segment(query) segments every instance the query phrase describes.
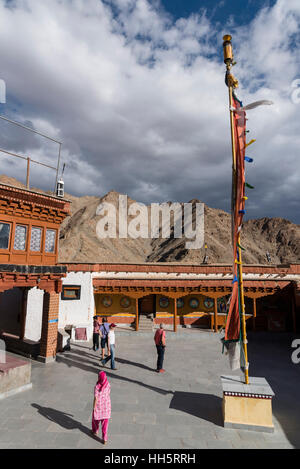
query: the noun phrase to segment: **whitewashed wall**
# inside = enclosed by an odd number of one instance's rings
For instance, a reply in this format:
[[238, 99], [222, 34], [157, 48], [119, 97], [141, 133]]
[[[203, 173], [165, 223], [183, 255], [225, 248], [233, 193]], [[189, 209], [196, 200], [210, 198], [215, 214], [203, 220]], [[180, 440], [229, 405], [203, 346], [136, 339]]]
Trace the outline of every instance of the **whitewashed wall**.
[[41, 337], [42, 320], [43, 308], [43, 303], [44, 291], [36, 288], [33, 288], [28, 291], [27, 309], [25, 331], [25, 338], [34, 341], [39, 341]]
[[93, 329], [94, 303], [94, 298], [91, 272], [69, 272], [66, 278], [63, 279], [63, 285], [81, 285], [81, 296], [80, 300], [62, 300], [60, 297], [59, 316], [59, 322], [58, 327], [63, 328], [67, 325], [72, 325], [78, 327], [87, 327], [87, 337], [89, 341], [92, 337]]
[[[80, 300], [62, 300], [60, 294], [59, 309], [59, 318], [58, 327], [63, 328], [68, 325], [87, 328], [87, 338], [89, 341], [92, 337], [93, 327], [94, 303], [94, 299], [91, 273], [75, 272], [70, 272], [63, 280], [63, 285], [77, 285], [81, 286], [81, 295]], [[35, 288], [31, 288], [28, 293], [27, 310], [25, 333], [25, 338], [34, 341], [39, 341], [41, 336], [43, 305], [43, 299], [44, 291]]]

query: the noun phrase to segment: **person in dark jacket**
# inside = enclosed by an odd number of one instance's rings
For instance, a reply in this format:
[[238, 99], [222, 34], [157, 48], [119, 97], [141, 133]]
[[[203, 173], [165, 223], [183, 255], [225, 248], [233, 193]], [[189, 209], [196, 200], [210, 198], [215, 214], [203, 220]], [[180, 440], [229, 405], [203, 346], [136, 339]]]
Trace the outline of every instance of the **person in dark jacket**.
[[166, 343], [165, 331], [163, 327], [163, 324], [160, 324], [160, 328], [156, 331], [154, 338], [154, 340], [156, 345], [158, 358], [157, 359], [157, 367], [156, 371], [159, 373], [162, 373], [166, 371], [163, 368], [164, 355], [165, 351]]
[[106, 345], [108, 349], [108, 336], [110, 328], [106, 318], [103, 318], [102, 321], [102, 325], [100, 326], [101, 344], [101, 360], [104, 360], [105, 350]]
[[94, 316], [93, 331], [93, 350], [96, 351], [99, 349], [99, 334], [100, 322], [98, 316]]

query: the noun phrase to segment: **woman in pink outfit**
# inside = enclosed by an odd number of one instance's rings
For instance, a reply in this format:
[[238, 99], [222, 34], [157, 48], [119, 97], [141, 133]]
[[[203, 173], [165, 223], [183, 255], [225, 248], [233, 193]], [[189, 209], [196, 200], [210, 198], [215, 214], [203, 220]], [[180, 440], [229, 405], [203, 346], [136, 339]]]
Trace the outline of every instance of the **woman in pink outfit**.
[[108, 439], [107, 435], [108, 429], [109, 418], [111, 417], [111, 408], [110, 389], [110, 385], [107, 379], [106, 373], [104, 371], [100, 371], [98, 378], [98, 381], [95, 386], [94, 391], [94, 400], [92, 422], [92, 431], [94, 435], [98, 435], [100, 422], [102, 429], [102, 439], [104, 444], [106, 444]]

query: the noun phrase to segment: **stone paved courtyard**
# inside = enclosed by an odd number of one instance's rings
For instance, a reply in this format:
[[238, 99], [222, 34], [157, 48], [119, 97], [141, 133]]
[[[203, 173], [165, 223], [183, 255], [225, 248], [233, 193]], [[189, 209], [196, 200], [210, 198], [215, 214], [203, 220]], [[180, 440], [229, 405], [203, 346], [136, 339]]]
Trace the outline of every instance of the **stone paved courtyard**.
[[112, 415], [109, 428], [109, 443], [105, 447], [90, 435], [93, 390], [99, 369], [99, 353], [91, 351], [91, 344], [72, 345], [72, 350], [58, 355], [56, 362], [48, 365], [32, 362], [33, 389], [0, 401], [0, 448], [97, 448], [101, 449], [160, 448], [164, 449], [221, 448], [300, 448], [300, 404], [299, 400], [300, 366], [290, 362], [292, 335], [258, 333], [249, 336], [250, 376], [265, 376], [276, 394], [273, 404], [275, 434], [223, 429], [221, 411], [222, 394], [219, 376], [234, 373], [229, 369], [227, 357], [221, 354], [220, 335], [204, 331], [187, 330], [177, 333], [167, 332], [167, 346], [164, 365], [166, 374], [155, 374], [156, 353], [152, 333], [121, 332], [116, 330], [117, 341], [116, 351], [118, 371], [113, 371], [105, 367], [111, 385]]

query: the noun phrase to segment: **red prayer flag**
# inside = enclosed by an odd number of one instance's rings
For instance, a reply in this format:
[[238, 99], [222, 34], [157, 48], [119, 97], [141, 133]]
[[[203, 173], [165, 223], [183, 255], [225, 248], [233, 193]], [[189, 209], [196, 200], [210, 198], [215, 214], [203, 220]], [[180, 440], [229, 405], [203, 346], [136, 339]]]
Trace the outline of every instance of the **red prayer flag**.
[[246, 115], [245, 111], [241, 110], [242, 104], [233, 94], [233, 105], [235, 109], [233, 112], [234, 116], [234, 133], [236, 156], [236, 171], [234, 185], [232, 215], [233, 269], [233, 284], [232, 295], [225, 330], [225, 341], [232, 340], [238, 340], [240, 335], [239, 293], [238, 274], [238, 240], [244, 215], [245, 201], [245, 159], [246, 137]]

